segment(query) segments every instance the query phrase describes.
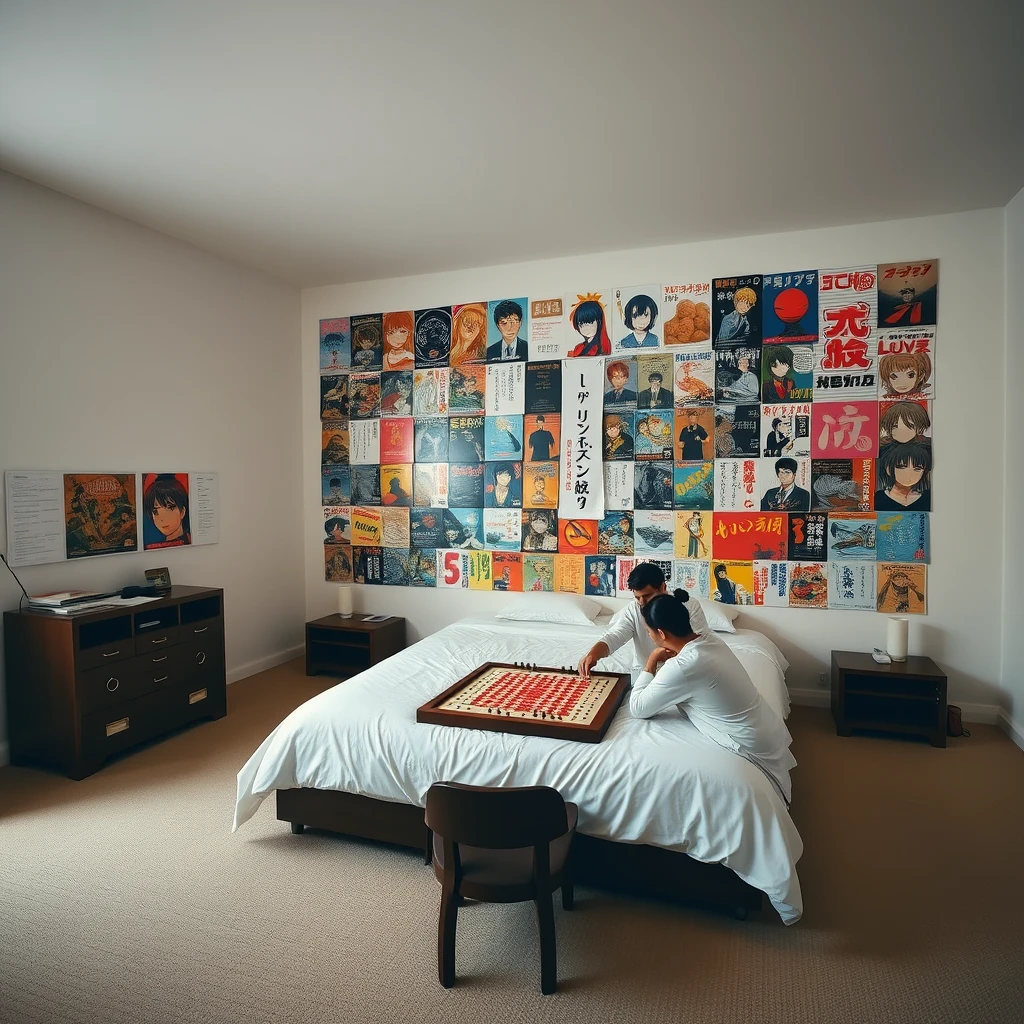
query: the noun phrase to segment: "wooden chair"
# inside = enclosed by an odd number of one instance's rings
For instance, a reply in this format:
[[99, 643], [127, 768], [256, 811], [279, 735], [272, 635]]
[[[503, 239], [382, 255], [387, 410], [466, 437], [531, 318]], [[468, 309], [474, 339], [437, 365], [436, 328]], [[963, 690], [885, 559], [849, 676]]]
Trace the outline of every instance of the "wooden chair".
[[438, 972], [441, 985], [447, 988], [455, 984], [455, 944], [458, 904], [465, 898], [487, 902], [535, 902], [540, 936], [542, 994], [555, 993], [557, 986], [556, 947], [551, 894], [561, 887], [563, 908], [572, 909], [574, 899], [570, 857], [579, 809], [550, 787], [499, 788], [470, 786], [453, 783], [437, 783], [431, 786], [426, 796], [427, 863], [433, 861], [435, 874], [442, 885], [438, 933]]

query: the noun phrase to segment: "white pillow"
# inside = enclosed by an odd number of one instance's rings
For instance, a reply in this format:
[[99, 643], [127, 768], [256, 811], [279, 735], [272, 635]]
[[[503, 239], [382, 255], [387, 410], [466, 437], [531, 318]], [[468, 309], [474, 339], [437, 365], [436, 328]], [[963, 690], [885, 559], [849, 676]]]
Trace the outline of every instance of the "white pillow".
[[[701, 609], [704, 613], [708, 626], [712, 631], [730, 633], [736, 633], [733, 621], [739, 613], [737, 608], [716, 601], [700, 600], [699, 602]], [[697, 600], [694, 596], [690, 596], [690, 601]]]
[[521, 621], [543, 621], [567, 624], [590, 624], [602, 610], [602, 605], [588, 598], [576, 595], [548, 593], [530, 593], [516, 599], [507, 607], [495, 616], [498, 619]]

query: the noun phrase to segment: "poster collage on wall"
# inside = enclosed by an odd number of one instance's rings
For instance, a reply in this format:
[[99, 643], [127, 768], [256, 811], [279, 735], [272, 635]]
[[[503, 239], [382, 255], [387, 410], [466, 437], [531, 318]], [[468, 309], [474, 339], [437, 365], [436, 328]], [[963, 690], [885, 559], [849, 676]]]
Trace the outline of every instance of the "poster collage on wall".
[[[889, 264], [724, 277], [678, 284], [629, 286], [543, 299], [506, 298], [418, 310], [345, 316], [320, 321], [320, 413], [325, 579], [338, 583], [628, 596], [627, 577], [637, 561], [656, 561], [673, 584], [701, 597], [734, 604], [925, 613], [929, 564], [938, 261], [920, 260]], [[563, 381], [580, 358], [599, 357], [603, 396], [600, 432], [603, 517], [583, 519], [564, 515], [559, 467], [585, 417], [563, 406]]]

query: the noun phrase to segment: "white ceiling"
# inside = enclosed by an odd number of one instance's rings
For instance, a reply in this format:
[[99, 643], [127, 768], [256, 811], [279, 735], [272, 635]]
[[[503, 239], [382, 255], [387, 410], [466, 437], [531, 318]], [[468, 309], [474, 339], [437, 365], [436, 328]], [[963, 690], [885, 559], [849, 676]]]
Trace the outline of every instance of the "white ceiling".
[[353, 281], [589, 252], [1003, 206], [1024, 184], [1024, 4], [1017, 0], [934, 0], [930, 4], [869, 0], [516, 0], [0, 0], [0, 167], [301, 286]]

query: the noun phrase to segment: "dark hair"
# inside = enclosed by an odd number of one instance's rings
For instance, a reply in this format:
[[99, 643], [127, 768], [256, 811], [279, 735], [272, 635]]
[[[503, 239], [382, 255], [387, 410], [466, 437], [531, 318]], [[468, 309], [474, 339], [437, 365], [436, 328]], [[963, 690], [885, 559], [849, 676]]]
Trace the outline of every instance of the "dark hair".
[[666, 583], [663, 571], [658, 565], [648, 562], [642, 562], [635, 565], [627, 579], [627, 587], [631, 590], [642, 590], [649, 586], [659, 588]]
[[773, 418], [771, 425], [773, 430], [781, 424], [781, 418]]
[[341, 487], [341, 477], [332, 477], [329, 481], [329, 486], [334, 487]]
[[785, 457], [777, 460], [775, 464], [775, 470], [777, 474], [781, 470], [788, 470], [796, 475], [798, 468], [798, 464], [794, 458]]
[[657, 371], [654, 371], [648, 374], [648, 381], [657, 380], [661, 383], [663, 380], [663, 374]]
[[648, 329], [653, 327], [656, 322], [658, 314], [657, 304], [651, 297], [645, 294], [639, 294], [631, 298], [627, 304], [624, 319], [626, 326], [633, 329], [633, 316], [640, 315], [646, 312], [652, 317]]
[[325, 521], [325, 531], [329, 536], [336, 527], [343, 530], [348, 524], [349, 520], [342, 517], [334, 516]]
[[689, 595], [685, 590], [677, 589], [671, 594], [656, 595], [642, 609], [642, 615], [646, 623], [651, 629], [660, 630], [668, 635], [676, 637], [685, 637], [694, 633], [686, 605]]
[[321, 340], [324, 344], [331, 345], [340, 345], [344, 343], [347, 337], [342, 333], [332, 332], [324, 335]]
[[492, 464], [493, 468], [493, 474], [495, 481], [499, 473], [506, 473], [511, 478], [515, 475], [512, 463], [508, 462], [498, 462]]
[[882, 447], [877, 462], [877, 477], [883, 490], [890, 488], [895, 484], [895, 470], [910, 465], [923, 471], [922, 476], [915, 489], [923, 493], [929, 489], [929, 476], [932, 465], [931, 450], [930, 446], [921, 442], [911, 441], [912, 442], [894, 443]]
[[538, 414], [536, 418], [536, 421], [538, 424], [542, 422], [546, 422], [545, 417], [543, 414]]
[[793, 353], [790, 347], [785, 345], [779, 345], [768, 348], [768, 361], [769, 367], [775, 363], [783, 363], [792, 368], [793, 364]]
[[494, 322], [497, 327], [499, 321], [507, 317], [517, 317], [522, 323], [523, 317], [523, 310], [520, 304], [512, 300], [507, 299], [498, 302], [494, 309], [493, 316]]
[[183, 527], [186, 534], [190, 533], [188, 509], [189, 504], [187, 492], [184, 487], [173, 474], [160, 474], [148, 485], [143, 498], [143, 510], [152, 522], [154, 507], [157, 503], [165, 508], [172, 507], [182, 509], [185, 513], [183, 520]]

